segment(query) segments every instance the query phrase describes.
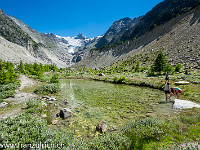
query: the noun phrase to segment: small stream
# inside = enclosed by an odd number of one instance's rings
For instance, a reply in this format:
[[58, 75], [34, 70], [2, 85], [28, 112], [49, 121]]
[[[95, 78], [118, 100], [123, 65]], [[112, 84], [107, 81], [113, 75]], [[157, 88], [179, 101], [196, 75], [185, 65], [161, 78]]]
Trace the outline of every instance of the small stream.
[[[165, 95], [162, 91], [154, 89], [142, 87], [125, 85], [121, 84], [114, 84], [87, 80], [75, 79], [70, 80], [61, 80], [61, 86], [62, 90], [60, 95], [57, 98], [57, 107], [52, 107], [51, 114], [53, 119], [59, 120], [57, 124], [51, 127], [57, 130], [65, 130], [68, 132], [72, 132], [79, 136], [84, 136], [88, 138], [92, 138], [97, 134], [95, 130], [97, 124], [101, 121], [106, 121], [108, 129], [108, 131], [114, 131], [120, 129], [127, 121], [134, 120], [140, 117], [146, 117], [147, 114], [154, 115], [170, 115], [171, 112], [173, 114], [172, 103], [165, 103]], [[60, 108], [64, 108], [62, 107], [70, 109], [73, 113], [73, 117], [63, 120], [60, 118], [56, 118], [56, 114], [59, 113]], [[64, 102], [65, 99], [68, 103], [67, 106]]]

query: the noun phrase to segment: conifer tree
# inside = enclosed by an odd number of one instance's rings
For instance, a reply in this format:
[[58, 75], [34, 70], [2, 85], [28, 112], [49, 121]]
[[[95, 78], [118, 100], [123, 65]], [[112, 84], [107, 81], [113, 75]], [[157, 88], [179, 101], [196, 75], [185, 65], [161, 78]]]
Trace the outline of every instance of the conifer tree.
[[165, 56], [162, 51], [159, 51], [157, 58], [155, 59], [153, 67], [155, 72], [159, 72], [161, 75], [162, 70], [163, 72], [166, 64], [166, 60]]

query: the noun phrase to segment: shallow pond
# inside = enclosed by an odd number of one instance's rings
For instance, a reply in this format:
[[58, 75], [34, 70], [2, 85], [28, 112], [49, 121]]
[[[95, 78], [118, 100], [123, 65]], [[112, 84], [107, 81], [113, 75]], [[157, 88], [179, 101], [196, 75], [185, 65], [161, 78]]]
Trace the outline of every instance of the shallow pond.
[[[54, 117], [51, 119], [55, 119], [56, 113], [58, 113], [60, 108], [69, 108], [73, 113], [73, 117], [64, 120], [57, 118], [59, 120], [57, 125], [52, 125], [52, 128], [60, 130], [65, 130], [70, 132], [74, 132], [77, 136], [85, 136], [89, 138], [94, 136], [98, 133], [95, 132], [96, 125], [101, 121], [106, 121], [108, 129], [108, 131], [113, 131], [119, 129], [128, 121], [133, 120], [139, 117], [146, 117], [146, 113], [152, 113], [159, 110], [157, 113], [166, 113], [160, 110], [165, 110], [166, 105], [158, 104], [165, 101], [165, 96], [163, 91], [157, 90], [149, 88], [119, 84], [113, 84], [109, 83], [86, 80], [61, 80], [61, 86], [62, 90], [58, 98], [58, 107], [52, 107], [51, 114]], [[172, 111], [170, 105], [166, 111]], [[64, 100], [68, 101], [67, 105], [64, 104]]]

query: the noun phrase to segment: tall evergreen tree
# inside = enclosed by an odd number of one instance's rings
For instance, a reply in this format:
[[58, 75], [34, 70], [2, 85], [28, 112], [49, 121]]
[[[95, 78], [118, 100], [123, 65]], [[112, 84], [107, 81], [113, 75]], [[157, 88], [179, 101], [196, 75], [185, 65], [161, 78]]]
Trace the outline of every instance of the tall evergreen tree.
[[163, 72], [166, 64], [166, 60], [165, 56], [162, 51], [159, 51], [158, 55], [154, 62], [154, 70], [155, 72], [159, 72], [161, 75], [162, 70]]
[[24, 69], [24, 65], [22, 61], [23, 60], [20, 60], [20, 64], [18, 66], [19, 71], [22, 73], [23, 73], [25, 68]]

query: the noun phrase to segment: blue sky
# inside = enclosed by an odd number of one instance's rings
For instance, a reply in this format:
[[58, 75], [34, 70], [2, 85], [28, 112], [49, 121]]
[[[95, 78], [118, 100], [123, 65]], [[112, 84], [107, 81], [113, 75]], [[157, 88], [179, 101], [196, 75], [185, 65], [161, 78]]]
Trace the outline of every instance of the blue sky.
[[101, 35], [105, 33], [114, 21], [127, 17], [133, 18], [139, 16], [144, 15], [149, 11], [157, 4], [164, 0], [2, 0], [0, 5], [0, 9], [2, 9], [7, 15], [11, 15], [21, 20], [27, 24], [34, 29], [42, 33], [53, 33], [62, 36], [68, 36], [72, 37], [78, 34], [78, 33], [82, 33], [89, 38]]

